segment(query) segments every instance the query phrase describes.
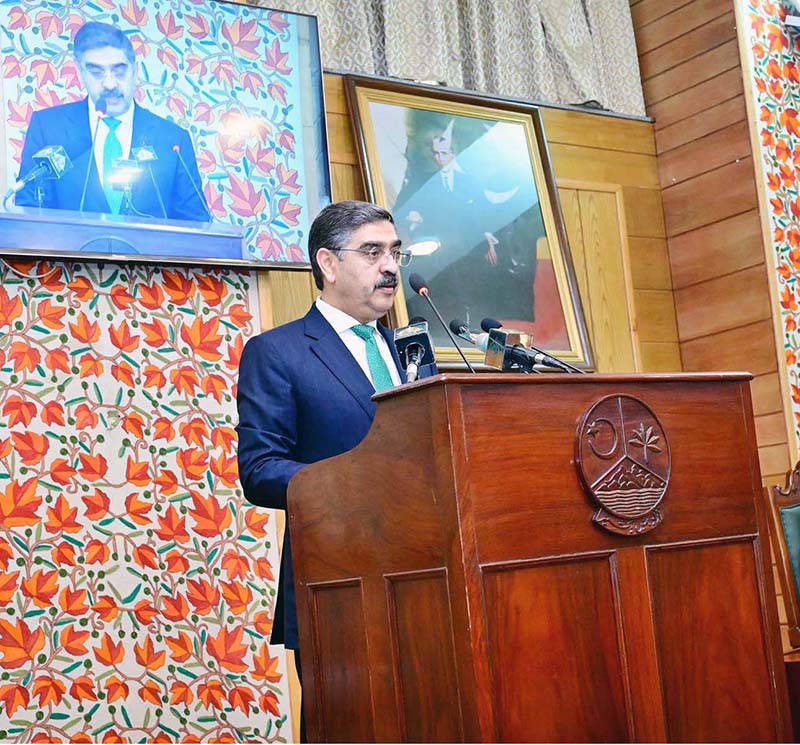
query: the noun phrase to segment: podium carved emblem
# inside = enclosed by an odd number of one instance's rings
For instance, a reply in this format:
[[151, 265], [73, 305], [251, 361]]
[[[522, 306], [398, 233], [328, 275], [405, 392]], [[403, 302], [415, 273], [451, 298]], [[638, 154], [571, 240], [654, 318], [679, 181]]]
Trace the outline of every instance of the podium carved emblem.
[[638, 535], [652, 530], [661, 523], [663, 516], [659, 507], [665, 495], [671, 472], [670, 452], [667, 438], [658, 419], [649, 407], [637, 398], [626, 395], [613, 395], [601, 399], [585, 413], [578, 427], [576, 441], [577, 465], [588, 492], [601, 505], [592, 520], [606, 530], [623, 535]]

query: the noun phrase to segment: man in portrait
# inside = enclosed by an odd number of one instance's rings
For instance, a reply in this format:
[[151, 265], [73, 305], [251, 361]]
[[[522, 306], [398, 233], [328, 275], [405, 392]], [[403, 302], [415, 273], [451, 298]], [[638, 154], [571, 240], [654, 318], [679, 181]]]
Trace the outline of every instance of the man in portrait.
[[[419, 272], [426, 278], [443, 314], [448, 318], [458, 317], [475, 326], [483, 316], [534, 321], [533, 289], [536, 267], [536, 240], [545, 234], [540, 208], [531, 176], [528, 183], [517, 173], [503, 167], [502, 144], [491, 136], [493, 122], [426, 111], [409, 110], [408, 120], [407, 169], [395, 208], [399, 232], [408, 245], [433, 239], [440, 245], [433, 253], [420, 257], [417, 263]], [[409, 316], [424, 312], [423, 299], [408, 294]]]
[[22, 151], [20, 179], [33, 170], [35, 153], [48, 146], [63, 146], [73, 166], [59, 178], [39, 178], [29, 183], [17, 194], [16, 205], [27, 206], [207, 222], [210, 218], [190, 137], [186, 130], [138, 105], [134, 100], [138, 77], [135, 55], [130, 40], [120, 29], [105, 23], [86, 22], [74, 37], [74, 55], [78, 73], [88, 95], [83, 100], [37, 111], [32, 115]]

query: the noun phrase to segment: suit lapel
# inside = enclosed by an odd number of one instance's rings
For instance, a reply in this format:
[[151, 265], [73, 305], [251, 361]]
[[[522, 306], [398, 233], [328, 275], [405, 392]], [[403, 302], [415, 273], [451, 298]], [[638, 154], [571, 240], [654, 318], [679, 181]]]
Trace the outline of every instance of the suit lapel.
[[338, 335], [314, 305], [305, 317], [305, 335], [310, 338], [310, 349], [353, 396], [368, 416], [372, 418], [375, 412], [375, 404], [370, 400], [375, 391], [372, 385], [357, 362]]

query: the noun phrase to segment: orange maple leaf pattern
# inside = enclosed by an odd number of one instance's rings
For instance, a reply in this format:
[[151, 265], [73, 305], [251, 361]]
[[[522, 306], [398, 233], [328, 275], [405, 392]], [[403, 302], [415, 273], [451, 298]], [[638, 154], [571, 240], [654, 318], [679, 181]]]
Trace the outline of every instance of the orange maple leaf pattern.
[[[797, 361], [800, 357], [800, 305], [797, 292], [800, 268], [794, 261], [800, 234], [800, 201], [797, 197], [800, 153], [800, 76], [797, 65], [797, 45], [795, 37], [786, 34], [783, 19], [784, 11], [778, 3], [749, 1], [745, 6], [749, 19], [747, 41], [743, 48], [751, 57], [750, 64], [745, 66], [745, 83], [751, 87], [759, 120], [760, 153], [754, 154], [754, 160], [763, 171], [767, 194], [767, 211], [773, 238], [772, 247], [781, 323], [783, 331], [784, 360], [791, 386], [800, 385], [800, 372], [797, 368]], [[800, 400], [792, 400], [795, 425], [795, 437], [800, 439]]]
[[[60, 267], [35, 285], [0, 283], [0, 411], [8, 431], [0, 433], [0, 466], [9, 476], [0, 480], [0, 603], [21, 612], [0, 617], [0, 668], [7, 676], [0, 686], [0, 715], [31, 722], [31, 740], [41, 740], [35, 712], [56, 728], [68, 720], [50, 719], [63, 713], [74, 721], [59, 739], [75, 742], [129, 742], [124, 718], [97, 711], [90, 730], [74, 708], [113, 703], [119, 709], [151, 711], [151, 719], [181, 734], [175, 739], [152, 723], [147, 740], [234, 741], [234, 722], [251, 739], [263, 739], [265, 724], [252, 714], [265, 701], [273, 707], [258, 716], [271, 719], [273, 734], [286, 724], [282, 670], [268, 648], [275, 580], [263, 575], [277, 560], [273, 524], [267, 512], [244, 504], [237, 473], [234, 393], [243, 341], [254, 332], [255, 280], [246, 273], [108, 265]], [[200, 736], [173, 716], [165, 702], [179, 710], [227, 712], [227, 723]], [[28, 273], [41, 273], [53, 263], [29, 262]], [[141, 4], [129, 3], [128, 13], [143, 13]], [[165, 28], [174, 30], [174, 22], [164, 15]], [[108, 726], [94, 736], [105, 715]]]

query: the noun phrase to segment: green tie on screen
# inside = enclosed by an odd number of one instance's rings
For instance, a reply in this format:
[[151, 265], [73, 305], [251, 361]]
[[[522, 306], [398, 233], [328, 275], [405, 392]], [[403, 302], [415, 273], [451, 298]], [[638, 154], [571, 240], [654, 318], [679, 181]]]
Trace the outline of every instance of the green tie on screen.
[[102, 121], [106, 124], [109, 129], [104, 145], [103, 160], [103, 187], [111, 212], [117, 215], [120, 211], [123, 195], [121, 191], [114, 189], [110, 181], [113, 168], [113, 161], [122, 157], [122, 146], [116, 132], [122, 121], [111, 117], [104, 117]]
[[374, 334], [375, 328], [370, 325], [365, 324], [352, 326], [352, 331], [365, 341], [367, 361], [372, 381], [376, 391], [381, 391], [393, 387], [393, 381], [389, 370], [378, 347]]

